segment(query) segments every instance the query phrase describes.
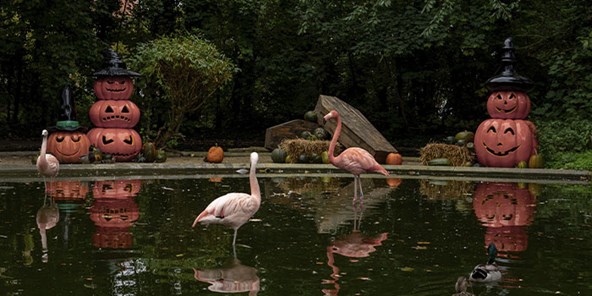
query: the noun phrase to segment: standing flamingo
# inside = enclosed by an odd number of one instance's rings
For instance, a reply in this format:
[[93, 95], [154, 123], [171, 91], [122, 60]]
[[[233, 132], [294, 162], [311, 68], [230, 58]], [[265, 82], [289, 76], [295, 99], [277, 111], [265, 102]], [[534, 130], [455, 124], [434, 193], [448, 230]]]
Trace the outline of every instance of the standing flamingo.
[[197, 223], [208, 224], [221, 224], [234, 229], [233, 250], [235, 249], [237, 233], [238, 229], [250, 219], [259, 209], [261, 201], [261, 197], [260, 188], [256, 176], [256, 167], [258, 160], [258, 153], [252, 152], [250, 156], [250, 169], [249, 178], [251, 194], [243, 193], [229, 193], [219, 197], [212, 201], [196, 218], [192, 226], [195, 227]]
[[[333, 110], [323, 117], [325, 121], [335, 118], [337, 122], [337, 125], [329, 146], [328, 154], [330, 163], [337, 167], [348, 171], [354, 175], [354, 203], [358, 200], [363, 203], [363, 193], [360, 174], [371, 172], [377, 172], [387, 176], [389, 175], [386, 169], [380, 165], [368, 151], [358, 147], [350, 147], [337, 156], [334, 156], [334, 151], [341, 132], [342, 124], [340, 114], [335, 110]], [[358, 187], [359, 189], [359, 196], [358, 193]]]
[[47, 148], [48, 132], [45, 128], [42, 132], [43, 139], [42, 143], [39, 157], [37, 159], [36, 165], [38, 172], [43, 176], [44, 182], [45, 190], [47, 193], [47, 188], [46, 177], [53, 178], [57, 176], [59, 172], [59, 162], [57, 158], [51, 154], [46, 154]]

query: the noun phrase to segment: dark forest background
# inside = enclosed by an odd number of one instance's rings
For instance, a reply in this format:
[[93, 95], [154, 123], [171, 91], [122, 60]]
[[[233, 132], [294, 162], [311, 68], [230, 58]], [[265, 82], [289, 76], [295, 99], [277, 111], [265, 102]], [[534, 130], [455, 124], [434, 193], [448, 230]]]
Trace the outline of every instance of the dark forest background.
[[[417, 147], [463, 130], [473, 130], [487, 117], [485, 81], [500, 72], [499, 54], [505, 39], [513, 36], [518, 61], [516, 70], [536, 83], [529, 93], [533, 106], [529, 119], [537, 124], [542, 150], [550, 154], [565, 151], [585, 151], [590, 148], [592, 100], [592, 5], [586, 0], [473, 0], [385, 0], [365, 1], [263, 0], [201, 1], [141, 0], [102, 1], [80, 0], [5, 0], [0, 7], [0, 135], [3, 139], [39, 138], [41, 128], [54, 125], [60, 113], [60, 94], [64, 85], [71, 85], [76, 102], [77, 118], [84, 126], [91, 126], [86, 112], [96, 99], [92, 91], [93, 73], [103, 67], [103, 52], [107, 47], [116, 50], [132, 71], [129, 61], [137, 61], [138, 48], [156, 40], [173, 36], [191, 36], [212, 43], [235, 67], [231, 81], [225, 84], [198, 109], [187, 114], [178, 134], [167, 143], [173, 147], [185, 147], [193, 143], [229, 140], [233, 143], [263, 143], [265, 128], [293, 119], [302, 118], [305, 111], [313, 109], [320, 94], [336, 96], [357, 108], [397, 147]], [[167, 123], [168, 99], [157, 92], [142, 92], [142, 77], [133, 99], [151, 120], [141, 120], [136, 129], [149, 138], [158, 127]]]

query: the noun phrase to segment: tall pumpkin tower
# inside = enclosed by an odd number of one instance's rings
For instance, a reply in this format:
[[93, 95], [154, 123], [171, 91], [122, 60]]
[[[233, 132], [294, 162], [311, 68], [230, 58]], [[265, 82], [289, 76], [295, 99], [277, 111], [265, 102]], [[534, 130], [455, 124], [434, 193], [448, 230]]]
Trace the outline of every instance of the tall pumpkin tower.
[[91, 129], [87, 134], [91, 144], [106, 154], [111, 154], [116, 161], [121, 162], [131, 161], [137, 157], [142, 148], [141, 136], [133, 129], [139, 121], [141, 113], [139, 107], [130, 99], [134, 91], [134, 83], [131, 77], [137, 77], [141, 74], [126, 69], [125, 65], [116, 52], [110, 49], [106, 53], [106, 67], [92, 75], [97, 78], [93, 85], [94, 93], [98, 99], [89, 110], [89, 117], [95, 128]]
[[484, 121], [479, 125], [475, 134], [475, 153], [480, 164], [491, 167], [514, 167], [523, 161], [528, 162], [531, 156], [537, 154], [538, 144], [536, 136], [536, 128], [534, 124], [526, 119], [530, 112], [531, 102], [527, 92], [533, 85], [532, 81], [525, 77], [518, 75], [515, 70], [516, 61], [512, 37], [505, 39], [501, 60], [503, 67], [502, 73], [489, 79], [486, 83], [489, 93], [487, 104], [487, 109], [491, 118]]

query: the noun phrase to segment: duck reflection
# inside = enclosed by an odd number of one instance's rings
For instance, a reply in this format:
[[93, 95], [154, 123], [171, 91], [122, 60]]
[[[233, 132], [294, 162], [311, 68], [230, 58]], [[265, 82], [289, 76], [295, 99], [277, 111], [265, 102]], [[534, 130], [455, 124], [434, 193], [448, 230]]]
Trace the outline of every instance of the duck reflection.
[[257, 295], [260, 289], [260, 280], [257, 274], [257, 270], [256, 268], [244, 265], [236, 257], [232, 257], [226, 264], [218, 268], [202, 269], [194, 269], [194, 276], [196, 280], [211, 284], [208, 288], [210, 291], [222, 293], [234, 293], [249, 292], [249, 295]]
[[40, 233], [42, 246], [42, 262], [48, 262], [48, 253], [47, 234], [47, 230], [48, 230], [56, 226], [59, 221], [60, 217], [59, 210], [53, 198], [45, 196], [43, 204], [41, 208], [37, 211], [36, 218], [36, 222]]
[[327, 248], [327, 265], [332, 268], [331, 280], [324, 280], [322, 284], [331, 284], [335, 287], [332, 289], [322, 289], [323, 295], [338, 295], [340, 288], [339, 282], [338, 281], [340, 277], [340, 269], [335, 263], [335, 258], [334, 254], [338, 254], [345, 257], [349, 258], [351, 262], [358, 262], [360, 258], [369, 257], [376, 249], [376, 247], [382, 245], [382, 242], [388, 238], [388, 233], [381, 233], [373, 236], [367, 235], [360, 231], [361, 221], [362, 223], [363, 208], [361, 204], [357, 203], [353, 205], [353, 223], [354, 227], [351, 233], [339, 237], [332, 242]]

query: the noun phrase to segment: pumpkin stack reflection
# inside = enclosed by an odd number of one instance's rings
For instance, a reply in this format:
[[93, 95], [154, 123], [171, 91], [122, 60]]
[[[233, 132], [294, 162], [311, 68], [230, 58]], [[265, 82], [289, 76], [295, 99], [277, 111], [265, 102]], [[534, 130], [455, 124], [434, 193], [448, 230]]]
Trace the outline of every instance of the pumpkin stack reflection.
[[530, 99], [526, 92], [534, 84], [528, 79], [516, 74], [513, 66], [516, 62], [512, 38], [505, 39], [502, 57], [502, 61], [504, 68], [502, 74], [491, 78], [485, 83], [490, 92], [487, 103], [487, 109], [491, 118], [482, 122], [475, 133], [475, 153], [480, 164], [485, 166], [496, 167], [515, 167], [521, 162], [528, 163], [531, 156], [537, 154], [537, 148], [536, 129], [533, 123], [525, 119], [530, 112], [531, 104]]
[[133, 198], [140, 192], [141, 186], [141, 180], [112, 180], [110, 181], [96, 181], [93, 188], [93, 196], [95, 200], [90, 210], [90, 217], [96, 226], [96, 231], [93, 237], [93, 245], [98, 248], [111, 249], [130, 249], [133, 245], [133, 236], [130, 230], [134, 223], [139, 217], [139, 207]]
[[107, 54], [107, 67], [95, 73], [96, 79], [93, 86], [94, 92], [98, 99], [89, 110], [89, 118], [96, 127], [90, 130], [87, 134], [92, 145], [104, 153], [111, 154], [116, 161], [121, 162], [131, 161], [138, 156], [142, 147], [142, 141], [140, 135], [133, 128], [139, 121], [141, 113], [138, 106], [130, 100], [134, 90], [133, 78], [141, 75], [125, 69], [125, 64], [121, 61], [116, 52], [109, 50]]

